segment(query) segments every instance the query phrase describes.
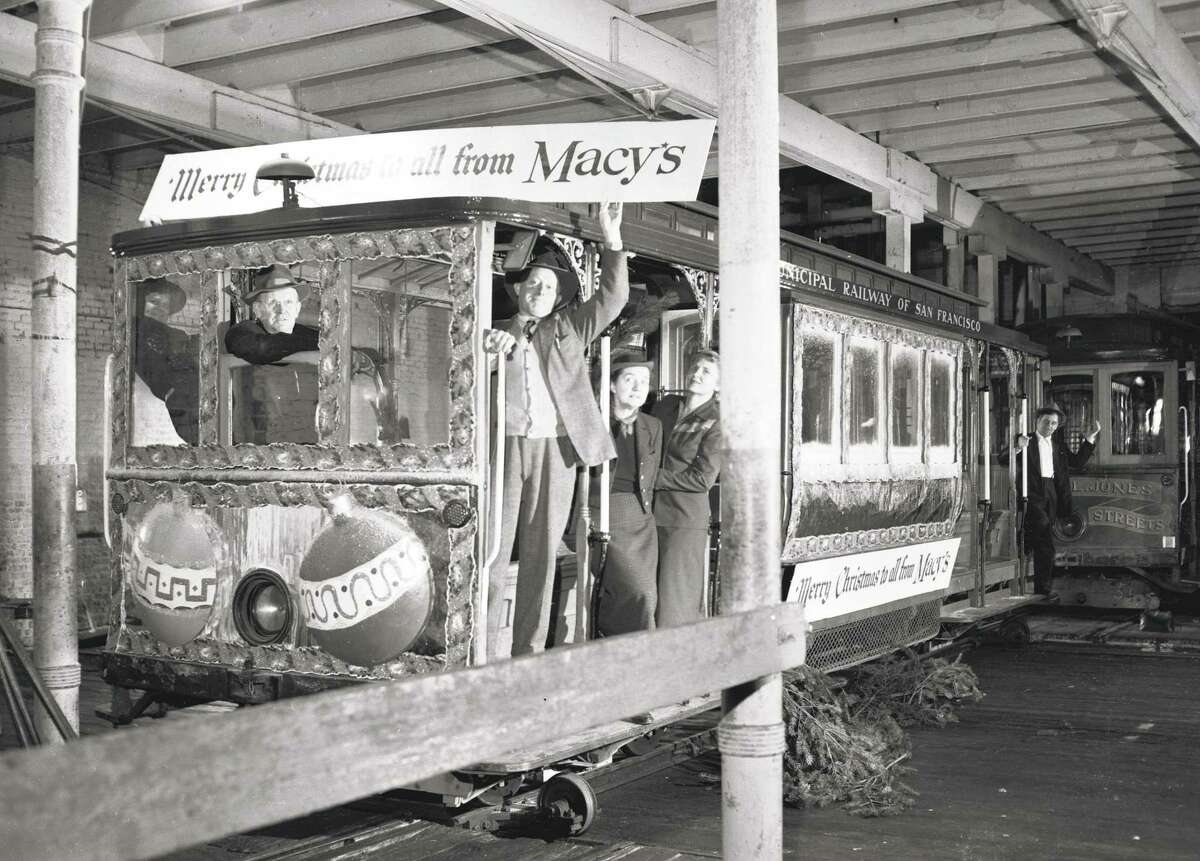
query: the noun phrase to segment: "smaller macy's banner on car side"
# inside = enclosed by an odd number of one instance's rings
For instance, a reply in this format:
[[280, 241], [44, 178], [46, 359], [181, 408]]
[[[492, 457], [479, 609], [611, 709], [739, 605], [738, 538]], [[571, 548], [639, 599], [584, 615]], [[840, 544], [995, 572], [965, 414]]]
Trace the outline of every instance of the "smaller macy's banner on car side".
[[807, 621], [812, 622], [878, 606], [902, 599], [932, 592], [943, 592], [948, 586], [961, 539], [949, 539], [803, 563], [795, 566], [787, 598], [788, 602], [798, 602], [805, 608]]
[[285, 156], [308, 163], [316, 176], [297, 185], [300, 207], [315, 207], [394, 200], [446, 197], [493, 197], [537, 201], [678, 201], [695, 199], [716, 124], [711, 119], [664, 122], [622, 122], [467, 128], [376, 134], [170, 155], [165, 158], [140, 217], [143, 221], [163, 221], [250, 213], [279, 207], [281, 196], [275, 182], [255, 179], [259, 166]]

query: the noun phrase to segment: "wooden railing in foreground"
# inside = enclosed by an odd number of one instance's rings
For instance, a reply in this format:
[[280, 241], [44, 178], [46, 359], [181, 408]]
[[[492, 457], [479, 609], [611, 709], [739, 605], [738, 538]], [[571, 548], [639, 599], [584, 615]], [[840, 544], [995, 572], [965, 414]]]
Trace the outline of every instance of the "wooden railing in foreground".
[[0, 855], [29, 861], [75, 857], [146, 858], [315, 811], [581, 731], [589, 727], [742, 683], [804, 662], [803, 610], [794, 604], [775, 606], [678, 627], [603, 640], [474, 669], [344, 689], [215, 716], [102, 735], [59, 747], [16, 751], [0, 757]]

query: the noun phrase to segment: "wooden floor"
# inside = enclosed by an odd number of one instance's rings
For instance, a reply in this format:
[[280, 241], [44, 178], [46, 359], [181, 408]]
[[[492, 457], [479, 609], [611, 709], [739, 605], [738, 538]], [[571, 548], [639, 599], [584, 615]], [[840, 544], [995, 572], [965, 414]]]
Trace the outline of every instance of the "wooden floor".
[[[988, 697], [963, 710], [961, 723], [946, 728], [913, 730], [913, 784], [921, 794], [916, 807], [901, 816], [865, 820], [836, 810], [784, 810], [785, 857], [823, 859], [1193, 859], [1200, 858], [1200, 658], [1193, 653], [1159, 653], [1040, 643], [1017, 650], [988, 646], [968, 655]], [[414, 822], [382, 857], [401, 859], [513, 859], [591, 861], [625, 858], [641, 861], [720, 857], [720, 793], [718, 757], [708, 755], [601, 795], [598, 821], [582, 840], [549, 842], [528, 838], [506, 839]], [[312, 818], [252, 835], [228, 838], [172, 856], [177, 861], [232, 861], [324, 830], [329, 820]], [[85, 674], [84, 700], [107, 706], [107, 693], [93, 672]], [[101, 726], [85, 719], [85, 733]]]

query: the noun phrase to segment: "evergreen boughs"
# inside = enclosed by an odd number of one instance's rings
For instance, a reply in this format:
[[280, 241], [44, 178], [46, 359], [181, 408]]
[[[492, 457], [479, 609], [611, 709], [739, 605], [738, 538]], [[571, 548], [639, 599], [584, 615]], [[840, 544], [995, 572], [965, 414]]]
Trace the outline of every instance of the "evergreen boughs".
[[965, 700], [976, 701], [982, 698], [974, 671], [959, 661], [902, 659], [892, 657], [856, 669], [842, 689], [835, 690], [824, 675], [804, 667], [784, 673], [784, 719], [787, 735], [784, 769], [784, 802], [797, 807], [822, 807], [841, 802], [849, 812], [867, 817], [896, 814], [912, 805], [918, 793], [903, 781], [913, 770], [908, 764], [910, 742], [902, 727], [917, 725], [942, 725], [957, 720], [954, 705]]

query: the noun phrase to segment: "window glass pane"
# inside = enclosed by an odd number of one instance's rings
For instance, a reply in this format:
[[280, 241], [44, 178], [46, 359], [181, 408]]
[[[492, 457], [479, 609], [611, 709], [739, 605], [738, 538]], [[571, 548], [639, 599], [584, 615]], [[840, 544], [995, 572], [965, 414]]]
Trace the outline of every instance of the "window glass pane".
[[1164, 375], [1160, 372], [1137, 371], [1112, 375], [1111, 381], [1113, 454], [1121, 455], [1155, 455], [1165, 453], [1165, 444], [1163, 422], [1163, 405]]
[[891, 442], [894, 447], [914, 447], [918, 445], [920, 420], [919, 409], [920, 351], [894, 344], [891, 351]]
[[452, 314], [448, 262], [413, 258], [390, 258], [356, 263], [353, 276], [352, 357], [349, 421], [350, 443], [389, 444], [408, 442], [423, 446], [449, 442], [450, 401], [449, 373], [451, 361], [450, 329]]
[[1095, 405], [1094, 382], [1092, 374], [1054, 375], [1050, 388], [1051, 400], [1065, 412], [1066, 420], [1056, 433], [1062, 434], [1064, 440], [1072, 452], [1077, 451], [1082, 440], [1096, 418]]
[[179, 275], [169, 279], [158, 278], [130, 284], [130, 293], [133, 297], [133, 328], [131, 398], [131, 442], [133, 446], [199, 444], [199, 362], [202, 300], [200, 277], [196, 275]]
[[953, 360], [948, 357], [939, 355], [931, 355], [930, 372], [930, 436], [929, 443], [931, 447], [947, 447], [952, 445], [952, 426], [953, 408], [952, 395], [953, 391], [952, 372]]
[[881, 343], [872, 341], [851, 340], [846, 351], [845, 376], [848, 392], [849, 413], [847, 417], [848, 429], [848, 442], [850, 446], [877, 444], [879, 437], [878, 429], [879, 411], [879, 390], [881, 355]]
[[236, 270], [230, 273], [231, 292], [240, 298], [234, 302], [237, 320], [227, 328], [222, 338], [221, 381], [230, 388], [222, 397], [229, 414], [228, 436], [234, 444], [317, 443], [318, 361], [319, 270], [315, 263], [289, 267], [277, 266], [270, 270]]
[[834, 402], [834, 339], [832, 335], [804, 332], [801, 353], [802, 376], [801, 411], [801, 443], [833, 444]]

